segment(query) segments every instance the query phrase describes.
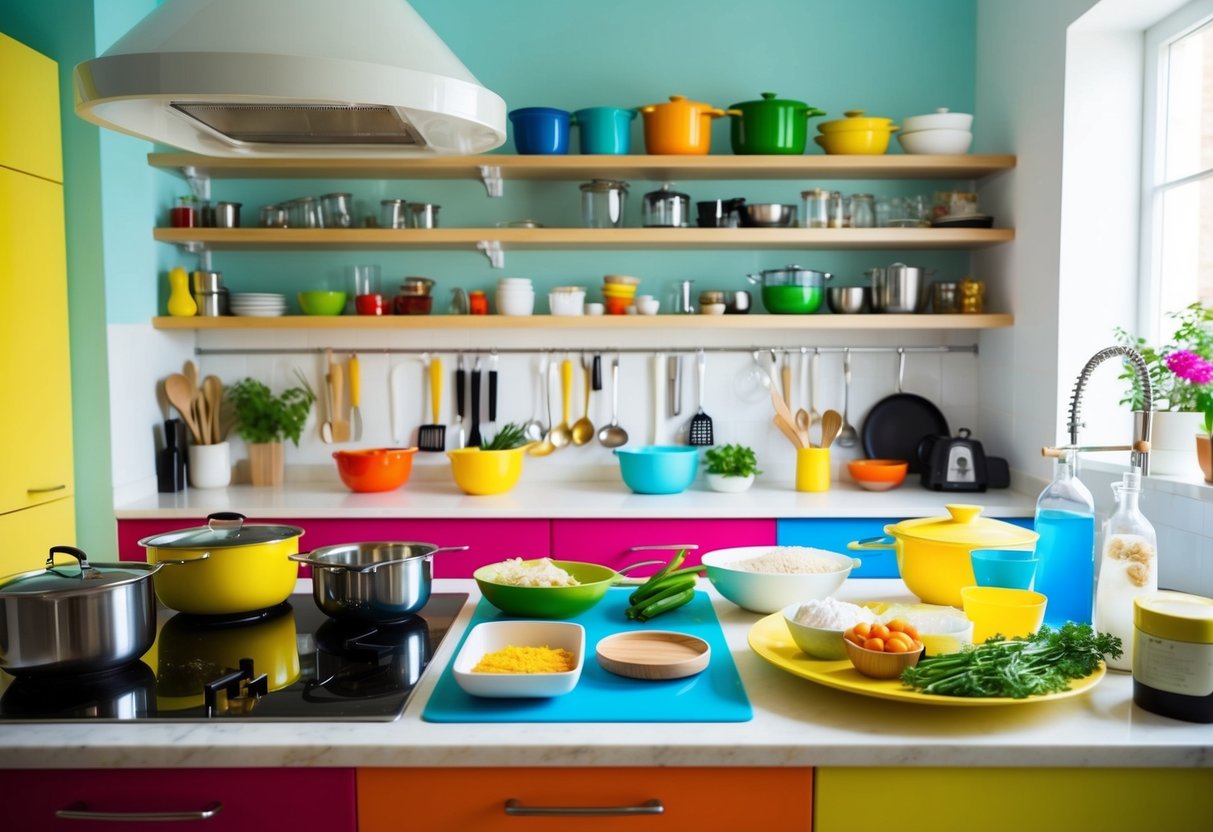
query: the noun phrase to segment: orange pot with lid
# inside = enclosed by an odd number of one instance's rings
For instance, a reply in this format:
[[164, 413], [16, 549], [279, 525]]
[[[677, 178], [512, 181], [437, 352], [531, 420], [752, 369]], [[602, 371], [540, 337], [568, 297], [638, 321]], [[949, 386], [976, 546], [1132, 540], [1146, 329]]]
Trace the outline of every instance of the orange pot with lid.
[[680, 95], [672, 95], [667, 103], [647, 105], [639, 108], [644, 120], [645, 145], [647, 153], [654, 155], [708, 155], [710, 148], [712, 119], [730, 115], [740, 116], [742, 111], [717, 109], [706, 103], [690, 101]]

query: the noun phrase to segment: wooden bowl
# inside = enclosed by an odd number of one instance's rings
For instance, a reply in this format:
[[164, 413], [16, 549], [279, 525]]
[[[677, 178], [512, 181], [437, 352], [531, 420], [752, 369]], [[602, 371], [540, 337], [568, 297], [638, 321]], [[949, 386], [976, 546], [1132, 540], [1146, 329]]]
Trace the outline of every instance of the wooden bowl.
[[617, 633], [599, 640], [596, 649], [598, 663], [609, 672], [628, 677], [647, 680], [677, 679], [697, 674], [706, 668], [710, 661], [710, 645], [702, 639], [687, 634], [669, 631], [634, 631]]
[[847, 654], [857, 671], [866, 676], [878, 679], [897, 679], [904, 669], [916, 665], [923, 654], [922, 646], [917, 651], [904, 653], [890, 653], [865, 649], [844, 638]]

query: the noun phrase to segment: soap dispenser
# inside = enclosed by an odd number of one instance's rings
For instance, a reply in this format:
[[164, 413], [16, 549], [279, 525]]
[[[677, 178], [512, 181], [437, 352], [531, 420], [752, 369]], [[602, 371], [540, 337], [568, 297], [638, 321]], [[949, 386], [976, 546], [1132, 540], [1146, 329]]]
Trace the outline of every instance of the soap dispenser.
[[1122, 481], [1112, 485], [1117, 504], [1116, 512], [1108, 519], [1104, 529], [1095, 606], [1095, 628], [1097, 632], [1106, 632], [1121, 639], [1123, 654], [1117, 659], [1107, 656], [1108, 667], [1128, 671], [1132, 669], [1134, 624], [1134, 598], [1154, 592], [1157, 588], [1157, 542], [1154, 528], [1140, 510], [1141, 478], [1140, 468], [1135, 467], [1123, 475]]
[[1035, 516], [1035, 529], [1040, 535], [1036, 549], [1038, 563], [1034, 589], [1047, 596], [1044, 622], [1055, 629], [1068, 621], [1091, 624], [1094, 592], [1095, 531], [1094, 502], [1090, 492], [1075, 474], [1073, 453], [1064, 452], [1057, 459], [1054, 479], [1038, 497]]

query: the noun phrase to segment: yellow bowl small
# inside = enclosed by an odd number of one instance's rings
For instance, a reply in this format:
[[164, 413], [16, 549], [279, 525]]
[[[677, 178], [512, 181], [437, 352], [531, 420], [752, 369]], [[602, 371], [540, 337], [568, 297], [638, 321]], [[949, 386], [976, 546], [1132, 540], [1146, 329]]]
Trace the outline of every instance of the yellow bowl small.
[[636, 286], [623, 286], [612, 284], [605, 284], [602, 289], [603, 295], [609, 297], [619, 297], [630, 298], [636, 295]]
[[972, 637], [974, 644], [980, 644], [998, 633], [1007, 638], [1027, 636], [1037, 631], [1043, 622], [1047, 601], [1045, 594], [1029, 590], [999, 587], [971, 586], [960, 589], [965, 614], [974, 624]]
[[881, 155], [886, 153], [890, 140], [891, 130], [844, 130], [815, 136], [814, 141], [825, 150], [826, 154], [849, 155]]
[[465, 448], [446, 452], [452, 464], [452, 473], [458, 487], [469, 495], [493, 495], [508, 492], [518, 483], [522, 470], [522, 459], [527, 446], [506, 450], [482, 450], [478, 448]]

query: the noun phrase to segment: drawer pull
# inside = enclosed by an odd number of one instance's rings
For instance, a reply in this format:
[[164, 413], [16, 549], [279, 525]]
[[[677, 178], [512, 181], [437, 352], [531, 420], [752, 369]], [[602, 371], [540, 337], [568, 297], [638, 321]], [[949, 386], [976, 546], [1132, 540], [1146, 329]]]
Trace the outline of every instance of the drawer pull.
[[610, 807], [570, 807], [524, 806], [516, 799], [508, 799], [505, 803], [505, 814], [515, 816], [603, 816], [626, 815], [655, 815], [664, 813], [664, 806], [659, 799], [651, 799], [639, 805]]
[[178, 822], [208, 820], [216, 816], [222, 809], [222, 803], [216, 800], [199, 811], [167, 812], [117, 812], [89, 811], [85, 803], [77, 802], [64, 809], [59, 810], [54, 814], [58, 819], [89, 821], [122, 822]]
[[27, 489], [27, 494], [36, 494], [49, 493], [66, 489], [66, 484], [59, 484], [54, 486], [42, 488], [31, 488]]
[[669, 545], [645, 545], [629, 547], [626, 551], [630, 552], [635, 551], [658, 550], [677, 550], [681, 549], [692, 550], [698, 550], [699, 546], [695, 544], [671, 544]]

